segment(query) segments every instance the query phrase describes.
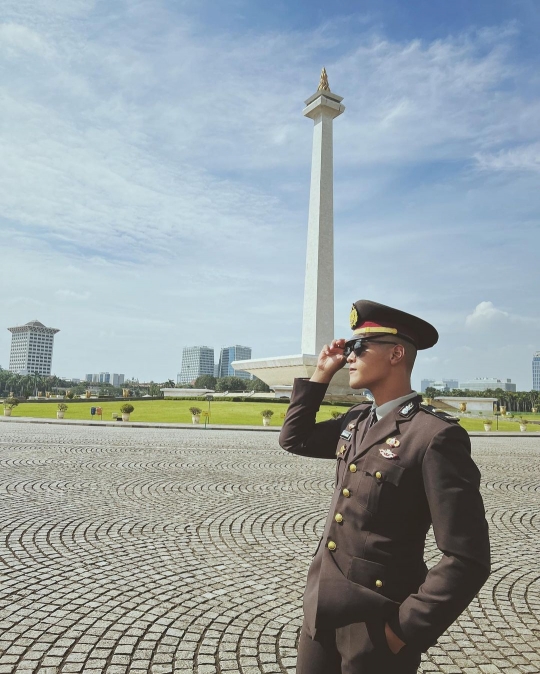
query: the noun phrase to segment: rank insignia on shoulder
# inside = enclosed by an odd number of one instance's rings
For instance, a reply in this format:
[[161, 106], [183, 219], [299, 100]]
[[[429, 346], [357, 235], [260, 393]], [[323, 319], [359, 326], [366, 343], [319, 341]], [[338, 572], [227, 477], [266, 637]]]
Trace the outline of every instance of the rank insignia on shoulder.
[[355, 424], [354, 422], [350, 422], [347, 427], [349, 431], [353, 429]]
[[391, 437], [386, 440], [386, 444], [390, 446], [395, 448], [399, 446], [400, 446], [400, 442], [397, 438]]
[[409, 402], [400, 410], [399, 414], [404, 417], [409, 416], [414, 409], [415, 407], [415, 403], [413, 402]]
[[449, 414], [444, 410], [438, 409], [433, 406], [421, 403], [420, 408], [424, 411], [438, 418], [451, 423], [459, 423], [459, 417], [455, 417]]
[[390, 459], [399, 458], [397, 454], [394, 453], [391, 449], [387, 448], [380, 448], [379, 451], [382, 456], [387, 459]]
[[349, 440], [352, 438], [352, 434], [351, 432], [347, 430], [343, 430], [340, 435], [340, 437], [344, 438], [345, 440]]

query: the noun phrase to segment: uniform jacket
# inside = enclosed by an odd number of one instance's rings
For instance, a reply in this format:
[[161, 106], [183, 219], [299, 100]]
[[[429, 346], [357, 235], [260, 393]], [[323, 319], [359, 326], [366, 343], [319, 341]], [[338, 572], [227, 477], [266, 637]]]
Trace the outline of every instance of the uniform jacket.
[[[469, 436], [459, 424], [423, 405], [419, 396], [391, 411], [367, 431], [371, 404], [356, 405], [339, 419], [316, 423], [315, 418], [327, 388], [325, 384], [297, 378], [279, 442], [286, 451], [308, 457], [336, 460], [336, 485], [323, 534], [310, 567], [304, 599], [305, 627], [312, 638], [318, 629], [336, 628], [347, 624], [384, 618], [406, 645], [425, 652], [470, 603], [489, 575], [490, 561], [488, 530], [483, 504], [479, 491], [480, 473], [472, 459]], [[423, 558], [425, 538], [431, 524], [442, 558], [428, 573]]]

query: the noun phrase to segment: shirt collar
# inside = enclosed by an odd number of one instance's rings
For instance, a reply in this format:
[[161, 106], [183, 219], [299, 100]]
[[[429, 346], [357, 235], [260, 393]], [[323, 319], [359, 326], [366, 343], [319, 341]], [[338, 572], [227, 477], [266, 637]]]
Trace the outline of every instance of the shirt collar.
[[393, 400], [387, 402], [377, 407], [373, 402], [373, 406], [375, 409], [376, 415], [378, 421], [394, 409], [404, 403], [418, 395], [416, 391], [414, 391], [406, 395]]

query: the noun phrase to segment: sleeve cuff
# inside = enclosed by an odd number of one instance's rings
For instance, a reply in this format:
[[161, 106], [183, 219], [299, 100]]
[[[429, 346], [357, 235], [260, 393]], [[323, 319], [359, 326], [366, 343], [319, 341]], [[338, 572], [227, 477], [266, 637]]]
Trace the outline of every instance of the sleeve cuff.
[[328, 388], [328, 384], [314, 382], [307, 378], [295, 378], [293, 384], [293, 390], [291, 394], [291, 401], [307, 396], [313, 404], [320, 405], [322, 402]]

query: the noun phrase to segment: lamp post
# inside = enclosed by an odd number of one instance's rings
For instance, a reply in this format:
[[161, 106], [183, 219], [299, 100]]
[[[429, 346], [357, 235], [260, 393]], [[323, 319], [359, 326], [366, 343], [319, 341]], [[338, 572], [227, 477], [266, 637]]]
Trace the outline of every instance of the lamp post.
[[206, 398], [207, 398], [208, 406], [208, 423], [210, 423], [211, 413], [211, 401], [213, 398], [213, 396], [211, 395], [207, 395]]

